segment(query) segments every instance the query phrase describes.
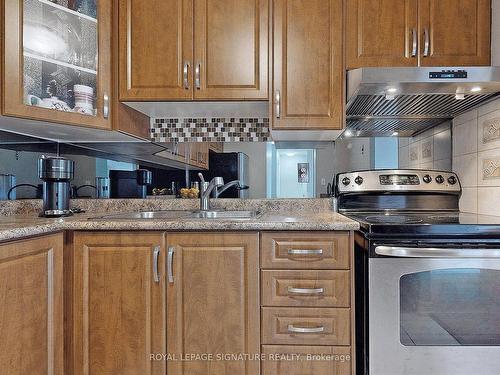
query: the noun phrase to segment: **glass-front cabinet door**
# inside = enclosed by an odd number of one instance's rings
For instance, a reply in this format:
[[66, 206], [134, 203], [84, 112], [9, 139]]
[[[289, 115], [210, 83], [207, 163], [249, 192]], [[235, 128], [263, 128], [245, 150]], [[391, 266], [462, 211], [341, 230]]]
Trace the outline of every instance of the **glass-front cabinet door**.
[[5, 4], [5, 77], [4, 98], [6, 115], [78, 125], [111, 128], [110, 120], [111, 60], [111, 0], [7, 0]]

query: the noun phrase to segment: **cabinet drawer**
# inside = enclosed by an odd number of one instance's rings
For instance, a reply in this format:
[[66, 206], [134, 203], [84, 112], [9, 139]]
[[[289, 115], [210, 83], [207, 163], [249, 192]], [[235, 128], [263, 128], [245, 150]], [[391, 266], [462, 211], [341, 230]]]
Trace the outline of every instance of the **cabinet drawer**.
[[262, 268], [301, 269], [349, 269], [349, 248], [349, 233], [344, 233], [304, 232], [290, 232], [276, 233], [268, 232], [261, 235], [261, 261]]
[[261, 295], [263, 306], [287, 306], [310, 307], [350, 307], [350, 271], [337, 271], [323, 270], [313, 271], [271, 270], [265, 270], [261, 272], [262, 288]]
[[301, 375], [305, 374], [324, 375], [350, 375], [352, 366], [350, 347], [316, 346], [287, 346], [263, 345], [262, 352], [266, 358], [262, 363], [262, 375]]
[[318, 309], [312, 308], [268, 308], [264, 307], [262, 310], [262, 344], [328, 345], [350, 346], [350, 309], [344, 308], [322, 308]]

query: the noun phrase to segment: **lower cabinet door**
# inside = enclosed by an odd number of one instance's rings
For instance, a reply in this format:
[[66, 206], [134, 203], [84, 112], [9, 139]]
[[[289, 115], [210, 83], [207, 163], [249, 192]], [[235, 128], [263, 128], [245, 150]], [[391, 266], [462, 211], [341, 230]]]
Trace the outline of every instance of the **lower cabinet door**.
[[63, 234], [57, 234], [26, 240], [12, 242], [0, 245], [0, 375], [63, 375], [63, 367]]
[[71, 263], [73, 268], [72, 308], [73, 312], [71, 324], [73, 335], [73, 369], [68, 368], [68, 374], [105, 375], [136, 375], [166, 374], [166, 363], [161, 356], [166, 352], [165, 272], [164, 235], [160, 233], [79, 232], [74, 234], [73, 258]]
[[257, 233], [179, 233], [167, 234], [167, 249], [168, 253], [167, 268], [168, 281], [167, 294], [167, 351], [170, 357], [167, 371], [168, 375], [259, 375], [260, 363], [257, 355], [260, 351], [259, 278], [259, 238]]
[[350, 351], [350, 347], [314, 346], [278, 346], [264, 345], [262, 352], [264, 357], [262, 363], [262, 375], [350, 375], [352, 372], [352, 367]]

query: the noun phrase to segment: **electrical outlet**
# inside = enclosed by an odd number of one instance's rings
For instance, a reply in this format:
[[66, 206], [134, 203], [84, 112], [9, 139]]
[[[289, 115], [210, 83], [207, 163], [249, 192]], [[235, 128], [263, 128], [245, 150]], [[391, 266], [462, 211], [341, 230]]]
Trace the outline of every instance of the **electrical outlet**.
[[326, 179], [325, 178], [321, 178], [321, 186], [325, 186], [326, 184]]

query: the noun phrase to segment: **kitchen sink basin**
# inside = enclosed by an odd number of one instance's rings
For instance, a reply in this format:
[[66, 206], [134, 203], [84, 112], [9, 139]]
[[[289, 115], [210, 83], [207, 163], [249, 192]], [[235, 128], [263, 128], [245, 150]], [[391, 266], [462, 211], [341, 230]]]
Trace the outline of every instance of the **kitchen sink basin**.
[[179, 219], [197, 219], [224, 220], [222, 219], [231, 220], [251, 219], [258, 217], [261, 212], [249, 210], [221, 210], [199, 211], [178, 211], [167, 210], [163, 211], [146, 211], [122, 213], [103, 216], [89, 219], [90, 220], [107, 220], [111, 219], [126, 220], [155, 220], [168, 219], [172, 220]]
[[202, 219], [250, 219], [258, 217], [261, 213], [257, 211], [246, 210], [248, 211], [219, 211], [215, 210], [213, 211], [196, 211], [190, 214], [189, 218]]
[[134, 212], [130, 212], [108, 215], [103, 216], [95, 218], [91, 218], [90, 220], [98, 220], [115, 219], [126, 220], [149, 219], [179, 219], [187, 217], [191, 214], [191, 211], [178, 211], [167, 210], [163, 211], [148, 211]]

